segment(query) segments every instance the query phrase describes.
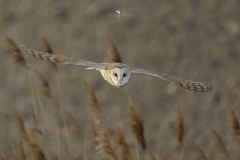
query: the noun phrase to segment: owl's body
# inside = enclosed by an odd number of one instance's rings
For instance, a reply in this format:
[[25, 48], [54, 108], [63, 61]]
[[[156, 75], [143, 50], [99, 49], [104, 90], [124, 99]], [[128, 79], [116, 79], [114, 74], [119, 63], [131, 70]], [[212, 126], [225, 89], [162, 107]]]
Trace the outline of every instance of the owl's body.
[[146, 70], [135, 68], [130, 68], [128, 65], [120, 63], [98, 63], [90, 62], [79, 59], [72, 58], [46, 53], [41, 52], [28, 49], [21, 45], [29, 53], [37, 58], [56, 63], [67, 64], [78, 65], [83, 66], [88, 68], [86, 69], [95, 69], [100, 71], [102, 76], [104, 77], [104, 79], [112, 85], [117, 87], [121, 87], [125, 86], [128, 82], [130, 78], [132, 73], [137, 74], [141, 74], [156, 77], [175, 85], [177, 85], [187, 89], [195, 91], [204, 92], [209, 91], [213, 89], [212, 85], [205, 83], [200, 82], [196, 82], [189, 80], [184, 80], [184, 79], [173, 76], [167, 74]]

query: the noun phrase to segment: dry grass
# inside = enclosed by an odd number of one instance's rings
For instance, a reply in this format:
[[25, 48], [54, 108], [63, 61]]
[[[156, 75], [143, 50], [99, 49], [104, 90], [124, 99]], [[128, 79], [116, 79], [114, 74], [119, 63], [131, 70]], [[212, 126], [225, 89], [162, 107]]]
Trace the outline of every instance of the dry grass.
[[112, 147], [108, 136], [105, 130], [102, 126], [99, 120], [97, 119], [95, 119], [95, 127], [97, 135], [95, 135], [97, 136], [93, 139], [97, 142], [96, 149], [98, 152], [99, 153], [103, 153], [108, 155], [112, 158], [110, 159], [117, 160], [116, 155]]
[[5, 40], [9, 47], [9, 49], [12, 53], [13, 54], [9, 57], [9, 61], [15, 63], [13, 64], [18, 64], [22, 66], [26, 69], [28, 70], [29, 69], [28, 65], [27, 65], [25, 60], [19, 48], [18, 47], [18, 46], [12, 39], [7, 36], [8, 35], [3, 34], [3, 36], [5, 39]]
[[20, 138], [19, 143], [19, 151], [21, 159], [22, 160], [27, 160], [27, 158], [25, 152], [25, 151], [22, 140]]
[[71, 122], [72, 126], [73, 125], [75, 133], [76, 136], [79, 141], [82, 141], [82, 131], [80, 126], [77, 121], [71, 113], [65, 110], [65, 113]]
[[134, 136], [138, 143], [144, 151], [147, 147], [146, 142], [144, 136], [144, 129], [142, 120], [141, 120], [137, 114], [137, 113], [132, 103], [129, 106], [129, 114], [131, 119], [130, 123], [132, 131], [134, 134]]
[[35, 124], [35, 131], [41, 136], [43, 136], [43, 133], [40, 125], [36, 116], [34, 112], [31, 111], [30, 113]]
[[[27, 159], [26, 151], [24, 150], [23, 143], [27, 145], [29, 151], [32, 155], [32, 159], [46, 159], [45, 154], [40, 144], [31, 138], [26, 129], [24, 125], [24, 122], [17, 110], [14, 110], [15, 118], [16, 116], [18, 124], [20, 139], [19, 143], [20, 155], [19, 153], [21, 159]], [[146, 160], [154, 160], [156, 159], [152, 153], [148, 150], [145, 137], [144, 136], [144, 127], [142, 121], [136, 111], [132, 103], [129, 106], [129, 115], [131, 119], [130, 124], [132, 131], [137, 142], [142, 149]], [[106, 154], [112, 159], [118, 159], [110, 141], [110, 137], [107, 132], [101, 124], [99, 120], [95, 120], [92, 124], [92, 129], [97, 152]], [[117, 136], [116, 143], [119, 147], [120, 155], [120, 159], [130, 160], [135, 158], [132, 158], [131, 149], [128, 147], [127, 142], [123, 134], [122, 128], [118, 125], [116, 125], [116, 134]], [[221, 159], [230, 159], [230, 156], [224, 144], [222, 139], [216, 131], [212, 129], [214, 144], [215, 159], [223, 158]], [[177, 140], [183, 147], [184, 141], [183, 135], [184, 125], [185, 120], [182, 114], [178, 108], [176, 108], [177, 114], [177, 124], [176, 122]], [[81, 128], [78, 123], [74, 116], [69, 112], [65, 110], [64, 112], [71, 122], [77, 139], [82, 142], [83, 137]], [[193, 142], [191, 145], [191, 151], [195, 156], [195, 160], [206, 160], [208, 159], [200, 147]], [[228, 108], [230, 112], [230, 126], [234, 134], [234, 135], [238, 135], [238, 121], [234, 112], [231, 108]], [[41, 126], [34, 112], [31, 112], [32, 119], [35, 125], [35, 129], [38, 135], [44, 136], [42, 131]], [[13, 150], [8, 144], [8, 149], [10, 154], [12, 158], [16, 157]], [[65, 159], [60, 149], [58, 156], [59, 159]], [[140, 158], [142, 154], [138, 151], [135, 157]], [[167, 156], [163, 154], [164, 159], [171, 159]], [[85, 159], [89, 159], [87, 155]]]
[[43, 88], [43, 95], [44, 95], [50, 99], [52, 100], [53, 96], [52, 98], [52, 93], [48, 82], [44, 76], [43, 77], [43, 73], [42, 75], [36, 68], [35, 72], [39, 79], [40, 83], [40, 84]]
[[122, 157], [121, 159], [129, 160], [132, 159], [131, 156], [130, 151], [124, 136], [123, 133], [121, 126], [118, 123], [116, 126], [116, 130], [117, 136], [116, 143], [118, 144], [120, 151], [120, 153]]
[[38, 143], [37, 143], [33, 140], [29, 141], [27, 143], [30, 149], [31, 154], [32, 154], [34, 159], [37, 160], [45, 160], [45, 156], [42, 149]]
[[88, 92], [89, 96], [89, 101], [90, 105], [94, 112], [95, 113], [99, 115], [101, 115], [101, 109], [99, 103], [95, 94], [92, 88], [87, 81], [84, 81], [84, 84]]
[[[144, 128], [142, 120], [141, 120], [136, 111], [132, 102], [133, 101], [130, 101], [129, 110], [129, 115], [131, 119], [130, 123], [132, 131], [136, 140], [141, 147], [145, 154], [147, 160], [155, 160], [155, 158], [152, 154], [151, 151], [148, 150], [144, 135]], [[136, 156], [139, 157], [139, 155]], [[137, 150], [136, 152], [138, 152]]]
[[[46, 115], [46, 111], [47, 107], [43, 107], [43, 103], [41, 107], [43, 115], [37, 113], [37, 109], [30, 113], [33, 123], [33, 127], [36, 132], [29, 132], [25, 127], [24, 120], [16, 109], [14, 109], [14, 114], [17, 120], [19, 133], [15, 133], [19, 136], [18, 151], [14, 151], [15, 148], [11, 146], [8, 142], [6, 142], [7, 154], [2, 154], [0, 151], [0, 159], [19, 159], [25, 160], [30, 159], [42, 160], [47, 159], [54, 159], [54, 154], [56, 159], [73, 159], [73, 157], [77, 159], [83, 159], [85, 160], [92, 159], [92, 155], [88, 156], [88, 149], [92, 147], [87, 147], [84, 143], [84, 139], [86, 135], [81, 134], [83, 131], [73, 114], [64, 109], [64, 97], [61, 88], [61, 84], [59, 83], [59, 99], [61, 107], [61, 111], [62, 115], [60, 115], [63, 121], [63, 130], [65, 137], [60, 136], [63, 134], [60, 128], [59, 124], [53, 125], [48, 125], [54, 122], [49, 121]], [[94, 140], [97, 152], [105, 154], [111, 159], [123, 159], [121, 160], [143, 159], [143, 154], [146, 160], [154, 160], [156, 159], [149, 149], [146, 141], [148, 137], [144, 137], [144, 127], [142, 119], [139, 116], [132, 102], [131, 96], [129, 96], [129, 108], [130, 126], [136, 142], [135, 148], [133, 141], [128, 141], [130, 137], [125, 137], [123, 132], [124, 128], [119, 125], [116, 125], [116, 138], [115, 142], [119, 149], [119, 156], [110, 141], [112, 134], [108, 134], [108, 132], [103, 126], [98, 119], [94, 120], [90, 119], [90, 124], [92, 128], [93, 138], [90, 140]], [[184, 159], [184, 149], [189, 145], [185, 142], [186, 136], [184, 131], [185, 123], [185, 119], [179, 108], [176, 106], [177, 120], [175, 125], [176, 129], [176, 137], [171, 137], [179, 143], [182, 149], [182, 152], [178, 151], [180, 159]], [[230, 159], [230, 155], [219, 134], [212, 128], [212, 135], [213, 135], [215, 159]], [[30, 70], [16, 44], [8, 37], [4, 35], [6, 41], [10, 47], [10, 49], [13, 54], [10, 59], [15, 63], [20, 65]], [[229, 129], [239, 145], [240, 137], [240, 125], [236, 114], [232, 108], [228, 106], [230, 121]], [[95, 114], [102, 117], [102, 112], [96, 95], [88, 82], [84, 82], [86, 88], [88, 92], [90, 105]], [[48, 154], [50, 146], [44, 145], [43, 139], [47, 136], [46, 132], [42, 126], [47, 124], [49, 127], [49, 132], [55, 132], [49, 136], [56, 136], [56, 141], [51, 142], [57, 144], [55, 151], [57, 152]], [[84, 151], [79, 154], [79, 147], [76, 152], [74, 149], [73, 144], [69, 137], [65, 115], [69, 119], [74, 129], [75, 137], [71, 137], [71, 140], [75, 138], [83, 145]], [[54, 102], [54, 98], [50, 89], [50, 85], [45, 78], [40, 72], [36, 71], [39, 79], [44, 90], [43, 94]], [[204, 152], [196, 143], [192, 142], [190, 146], [192, 148], [189, 152], [193, 153], [195, 157], [194, 160], [208, 160], [208, 159]], [[108, 38], [109, 44], [109, 52], [111, 56], [110, 61], [115, 62], [123, 62], [118, 52], [116, 47], [110, 38]], [[30, 76], [30, 84], [34, 108], [37, 108], [36, 99], [40, 102], [42, 101], [36, 95], [35, 87]], [[53, 53], [51, 47], [44, 37], [43, 39], [44, 49], [45, 47], [45, 52]], [[164, 151], [159, 153], [161, 159], [170, 160], [171, 157], [167, 156]], [[39, 140], [38, 141], [34, 139], [32, 134], [39, 136]], [[83, 157], [74, 157], [73, 153], [77, 153]], [[42, 116], [46, 124], [42, 124], [41, 120]], [[68, 153], [63, 149], [66, 145], [68, 149]], [[169, 144], [162, 144], [166, 149]], [[55, 71], [57, 72], [57, 66], [53, 65]], [[66, 141], [62, 141], [61, 138], [65, 138]], [[138, 150], [138, 146], [140, 146], [142, 150]], [[205, 151], [212, 152], [205, 148], [204, 148]], [[235, 149], [239, 151], [239, 146]], [[136, 153], [133, 153], [134, 149], [136, 149]], [[27, 154], [31, 152], [31, 157]], [[59, 82], [60, 78], [57, 76]], [[170, 125], [174, 126], [174, 123]], [[129, 90], [128, 93], [130, 95]]]
[[169, 156], [166, 154], [165, 153], [164, 158], [166, 160], [170, 160]]
[[240, 134], [240, 127], [238, 119], [233, 109], [228, 105], [228, 109], [230, 114], [230, 128], [233, 134], [238, 137]]
[[108, 38], [107, 36], [108, 43], [109, 45], [107, 53], [108, 53], [108, 57], [107, 61], [112, 62], [118, 63], [122, 63], [122, 60], [118, 51], [115, 45], [109, 36]]
[[[98, 136], [98, 134], [93, 120], [90, 120], [89, 123], [91, 127], [91, 129], [92, 137], [96, 137]], [[94, 138], [93, 138], [93, 142], [94, 142], [97, 147], [98, 143], [98, 142], [94, 140]]]
[[[53, 52], [51, 47], [49, 43], [48, 42], [45, 37], [42, 37], [42, 40], [44, 48], [44, 52], [49, 53], [51, 53], [52, 55]], [[56, 72], [58, 71], [57, 64], [52, 62], [49, 63]]]
[[202, 150], [195, 142], [191, 142], [191, 147], [190, 145], [191, 149], [192, 153], [193, 151], [194, 156], [194, 160], [208, 160], [206, 156]]
[[156, 160], [156, 159], [151, 152], [152, 151], [150, 151], [147, 149], [145, 149], [145, 153], [146, 157], [147, 160]]
[[212, 130], [212, 133], [214, 141], [215, 158], [215, 159], [230, 160], [230, 156], [221, 137], [215, 130], [214, 128], [210, 129]]
[[8, 142], [5, 142], [7, 148], [10, 154], [11, 159], [16, 160], [16, 157], [12, 147], [11, 146]]
[[15, 109], [14, 108], [14, 113], [18, 123], [19, 132], [20, 136], [24, 141], [28, 141], [29, 140], [29, 136], [25, 128], [24, 122], [18, 111]]
[[27, 134], [27, 132], [25, 128], [24, 122], [22, 118], [16, 109], [14, 110], [15, 116], [17, 119], [18, 124], [19, 128], [19, 132], [21, 136], [20, 137], [28, 146], [31, 154], [32, 154], [34, 159], [37, 160], [45, 160], [45, 157], [43, 151], [41, 147], [36, 141], [31, 138], [29, 134]]
[[176, 130], [177, 135], [177, 139], [182, 148], [184, 148], [184, 121], [185, 121], [183, 116], [178, 106], [176, 108], [177, 115]]

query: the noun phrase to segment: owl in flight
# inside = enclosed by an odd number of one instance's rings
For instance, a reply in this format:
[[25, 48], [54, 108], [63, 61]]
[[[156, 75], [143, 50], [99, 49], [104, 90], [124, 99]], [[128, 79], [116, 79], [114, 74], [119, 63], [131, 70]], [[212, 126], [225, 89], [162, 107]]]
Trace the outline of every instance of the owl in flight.
[[155, 72], [153, 71], [135, 68], [131, 68], [127, 65], [122, 63], [99, 63], [91, 62], [79, 59], [71, 58], [63, 56], [46, 53], [41, 52], [28, 49], [24, 46], [20, 45], [22, 47], [30, 54], [37, 58], [56, 63], [64, 64], [79, 65], [87, 68], [88, 69], [94, 69], [99, 70], [104, 78], [108, 82], [112, 85], [117, 87], [121, 87], [125, 86], [128, 82], [131, 76], [131, 74], [141, 74], [155, 77], [163, 80], [175, 85], [177, 85], [187, 89], [200, 92], [204, 92], [209, 91], [213, 89], [212, 85], [205, 83], [200, 82], [196, 82], [189, 80], [184, 80], [184, 79], [173, 76], [167, 74]]

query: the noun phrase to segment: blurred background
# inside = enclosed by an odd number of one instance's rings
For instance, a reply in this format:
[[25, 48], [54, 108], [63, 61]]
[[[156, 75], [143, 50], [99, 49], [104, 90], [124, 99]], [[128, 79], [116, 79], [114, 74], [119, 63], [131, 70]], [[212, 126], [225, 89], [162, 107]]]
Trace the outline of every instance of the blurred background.
[[[107, 36], [111, 38], [117, 48], [124, 63], [129, 66], [161, 72], [196, 81], [205, 82], [213, 85], [213, 91], [203, 93], [190, 91], [149, 76], [133, 75], [127, 86], [131, 94], [132, 100], [136, 110], [144, 124], [144, 133], [148, 148], [153, 154], [160, 159], [166, 154], [172, 159], [178, 159], [182, 152], [176, 137], [175, 125], [177, 120], [176, 107], [177, 105], [185, 118], [184, 137], [193, 141], [200, 146], [210, 160], [213, 156], [211, 128], [212, 126], [221, 136], [232, 159], [238, 159], [235, 146], [228, 129], [229, 120], [228, 103], [235, 111], [236, 115], [240, 116], [239, 104], [240, 100], [240, 74], [238, 66], [240, 59], [240, 0], [205, 0], [199, 1], [195, 0], [127, 1], [112, 1], [108, 0], [96, 1], [87, 0], [77, 1], [62, 1], [52, 0], [48, 1], [30, 0], [24, 0], [17, 2], [1, 0], [0, 5], [0, 31], [14, 40], [18, 44], [22, 44], [31, 49], [44, 51], [41, 36], [45, 37], [51, 46], [54, 54], [67, 56], [95, 62], [106, 62], [108, 45]], [[48, 127], [48, 123], [58, 126], [60, 137], [65, 137], [62, 130], [64, 125], [61, 119], [60, 111], [55, 110], [60, 105], [58, 91], [58, 84], [62, 84], [63, 97], [66, 110], [72, 113], [81, 127], [86, 140], [93, 141], [90, 132], [89, 119], [95, 118], [89, 111], [88, 93], [83, 82], [87, 81], [93, 88], [104, 116], [104, 126], [114, 142], [115, 123], [120, 123], [134, 158], [135, 156], [135, 142], [129, 123], [128, 107], [129, 103], [126, 88], [116, 88], [107, 83], [96, 70], [86, 70], [82, 67], [62, 65], [58, 65], [58, 77], [48, 62], [34, 58], [21, 49], [28, 66], [32, 69], [38, 69], [46, 78], [49, 83], [53, 96], [52, 101], [41, 94], [37, 95], [41, 101], [36, 100], [39, 122], [44, 132], [43, 140], [48, 149], [51, 159], [57, 159], [56, 144], [56, 127]], [[7, 62], [11, 53], [3, 35], [1, 37], [0, 50], [1, 54], [0, 63], [0, 125], [0, 137], [1, 151], [5, 159], [10, 154], [6, 146], [9, 142], [17, 157], [19, 133], [13, 110], [15, 108], [23, 118], [26, 128], [30, 134], [35, 134], [32, 129], [34, 125], [30, 113], [33, 107], [28, 71], [20, 66]], [[71, 159], [83, 158], [83, 148], [70, 132], [70, 141], [76, 157]], [[93, 159], [104, 159], [102, 155], [97, 154], [93, 146], [89, 141], [89, 156]], [[65, 139], [61, 138], [62, 151], [65, 156], [69, 155]], [[124, 10], [132, 16], [111, 16], [116, 14], [116, 10]], [[39, 85], [39, 79], [33, 74], [32, 80], [40, 93], [42, 89]], [[48, 120], [44, 119], [40, 107], [44, 107]]]

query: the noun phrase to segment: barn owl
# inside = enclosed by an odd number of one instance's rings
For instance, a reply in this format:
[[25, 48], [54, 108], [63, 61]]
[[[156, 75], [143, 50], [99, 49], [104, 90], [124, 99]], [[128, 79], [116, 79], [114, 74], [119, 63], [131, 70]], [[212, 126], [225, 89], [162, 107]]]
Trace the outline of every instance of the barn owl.
[[27, 49], [24, 45], [19, 45], [22, 47], [30, 54], [40, 59], [53, 62], [55, 63], [66, 64], [77, 65], [85, 67], [88, 69], [94, 69], [99, 70], [104, 79], [112, 85], [117, 87], [121, 87], [125, 86], [128, 82], [131, 76], [131, 74], [141, 74], [155, 77], [163, 80], [175, 85], [181, 86], [182, 87], [193, 91], [204, 92], [209, 91], [213, 89], [212, 85], [205, 83], [199, 82], [195, 82], [191, 80], [184, 80], [184, 79], [173, 76], [167, 74], [155, 72], [153, 71], [135, 68], [131, 68], [127, 65], [122, 63], [99, 63], [91, 62], [79, 59], [71, 58], [63, 56], [51, 54], [33, 50]]

